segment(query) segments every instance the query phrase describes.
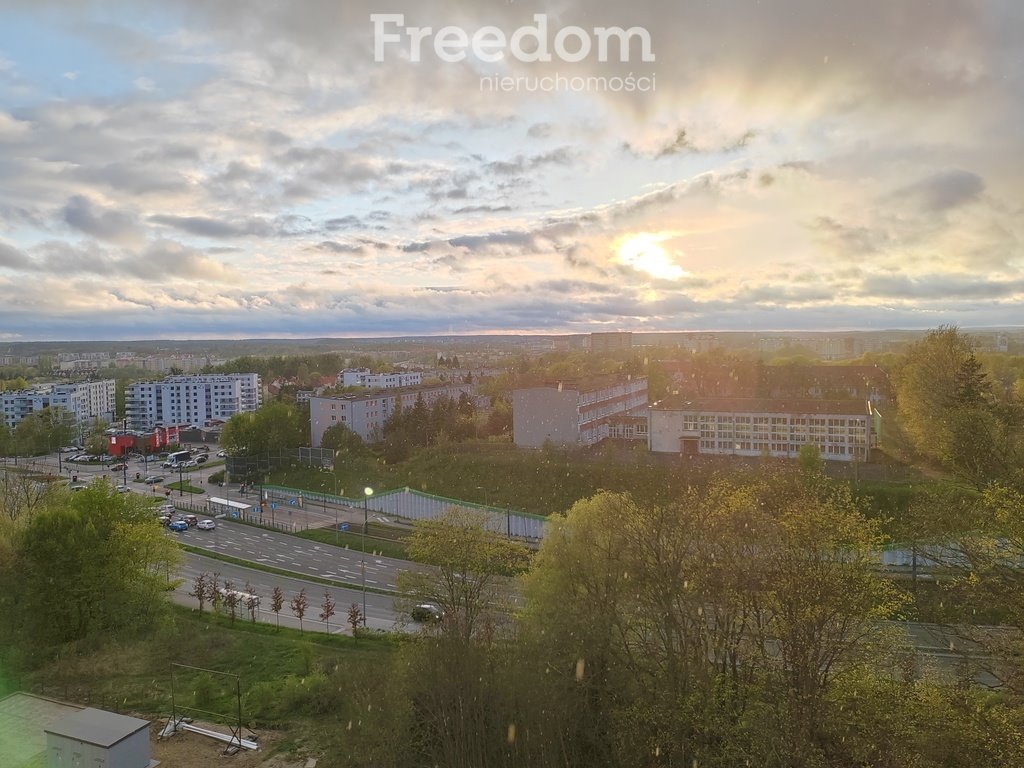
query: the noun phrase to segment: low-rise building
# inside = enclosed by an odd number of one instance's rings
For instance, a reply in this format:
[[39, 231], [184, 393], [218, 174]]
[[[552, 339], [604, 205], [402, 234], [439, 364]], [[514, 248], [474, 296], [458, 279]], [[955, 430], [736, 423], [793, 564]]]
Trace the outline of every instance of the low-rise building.
[[647, 377], [607, 375], [578, 380], [554, 382], [513, 390], [513, 439], [516, 446], [536, 448], [547, 442], [555, 444], [590, 446], [612, 436], [612, 424], [618, 417], [635, 414], [647, 408]]
[[374, 373], [367, 368], [360, 368], [356, 369], [345, 369], [338, 374], [337, 381], [338, 385], [346, 387], [353, 386], [360, 386], [372, 389], [389, 389], [416, 386], [422, 384], [422, 374], [418, 372]]
[[379, 439], [385, 422], [397, 408], [408, 409], [414, 407], [420, 397], [428, 407], [439, 399], [446, 398], [458, 401], [462, 394], [472, 395], [471, 385], [461, 384], [443, 384], [389, 389], [329, 397], [310, 397], [311, 445], [320, 448], [325, 430], [342, 423], [366, 441], [375, 441]]
[[755, 398], [706, 398], [693, 400], [678, 399], [654, 403], [649, 410], [648, 444], [651, 452], [702, 455], [770, 456], [796, 459], [801, 447], [807, 444], [816, 444], [823, 459], [841, 461], [868, 461], [873, 443], [873, 409], [869, 402], [851, 400], [782, 400]]

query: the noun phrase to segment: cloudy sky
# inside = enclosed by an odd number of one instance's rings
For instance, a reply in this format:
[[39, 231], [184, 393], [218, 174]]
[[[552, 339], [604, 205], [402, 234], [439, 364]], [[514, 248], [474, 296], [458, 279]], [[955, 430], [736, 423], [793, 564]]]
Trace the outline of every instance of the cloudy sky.
[[[633, 0], [378, 2], [234, 0], [182, 0], [174, 3], [0, 0], [0, 340], [108, 338], [294, 336], [614, 330], [922, 328], [951, 322], [966, 326], [1024, 325], [1024, 6], [1017, 0]], [[577, 25], [594, 45], [581, 61], [520, 62], [509, 47], [499, 61], [442, 61], [430, 35], [451, 24], [471, 35], [491, 25], [509, 39], [544, 13], [549, 53], [558, 30]], [[644, 61], [638, 35], [622, 61], [614, 44], [608, 62], [597, 57], [597, 27], [638, 27], [649, 32], [654, 61]], [[403, 13], [406, 27], [431, 27], [417, 61], [397, 23], [376, 62], [373, 13]], [[583, 41], [570, 35], [563, 49], [572, 54]], [[628, 91], [629, 74], [648, 88]]]

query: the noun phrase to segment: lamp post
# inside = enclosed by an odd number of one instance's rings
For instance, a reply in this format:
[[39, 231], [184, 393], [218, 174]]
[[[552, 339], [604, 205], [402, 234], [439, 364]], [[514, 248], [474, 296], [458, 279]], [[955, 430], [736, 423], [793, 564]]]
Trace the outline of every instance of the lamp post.
[[366, 612], [366, 588], [365, 565], [365, 538], [367, 530], [368, 516], [368, 499], [373, 493], [373, 489], [368, 486], [364, 488], [364, 524], [362, 529], [361, 544], [362, 555], [361, 562], [362, 588], [362, 599], [363, 603], [362, 612], [362, 620], [365, 629], [367, 621]]
[[178, 464], [179, 480], [179, 497], [183, 497], [183, 465], [180, 461]]

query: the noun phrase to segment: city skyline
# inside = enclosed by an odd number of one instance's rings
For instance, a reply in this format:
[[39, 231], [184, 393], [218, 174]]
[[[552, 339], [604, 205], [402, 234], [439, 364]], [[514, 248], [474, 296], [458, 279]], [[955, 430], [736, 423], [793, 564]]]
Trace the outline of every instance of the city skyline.
[[[376, 62], [371, 3], [308, 2], [299, 9], [248, 3], [81, 3], [5, 1], [0, 39], [0, 341], [119, 339], [374, 337], [378, 336], [584, 333], [597, 330], [782, 332], [1021, 326], [1024, 295], [1024, 137], [1024, 66], [1016, 46], [1024, 30], [1024, 10], [1008, 0], [978, 4], [935, 2], [829, 4], [800, 0], [771, 3], [567, 2], [555, 8], [536, 4], [397, 3], [387, 9], [413, 27], [516, 30], [545, 14], [551, 28], [633, 27], [649, 31], [653, 62], [631, 49], [630, 61], [481, 61], [444, 62], [427, 43], [418, 62], [396, 43]], [[490, 91], [484, 78], [656, 78], [656, 91]]]

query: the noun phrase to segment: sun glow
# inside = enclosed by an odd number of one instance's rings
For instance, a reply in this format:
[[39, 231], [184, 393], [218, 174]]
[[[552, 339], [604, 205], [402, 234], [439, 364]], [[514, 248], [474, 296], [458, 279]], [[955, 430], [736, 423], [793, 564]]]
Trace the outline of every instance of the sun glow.
[[687, 274], [672, 258], [660, 244], [672, 238], [676, 234], [671, 232], [645, 233], [624, 234], [611, 244], [616, 253], [614, 260], [633, 269], [644, 272], [656, 278], [672, 280], [681, 278]]

